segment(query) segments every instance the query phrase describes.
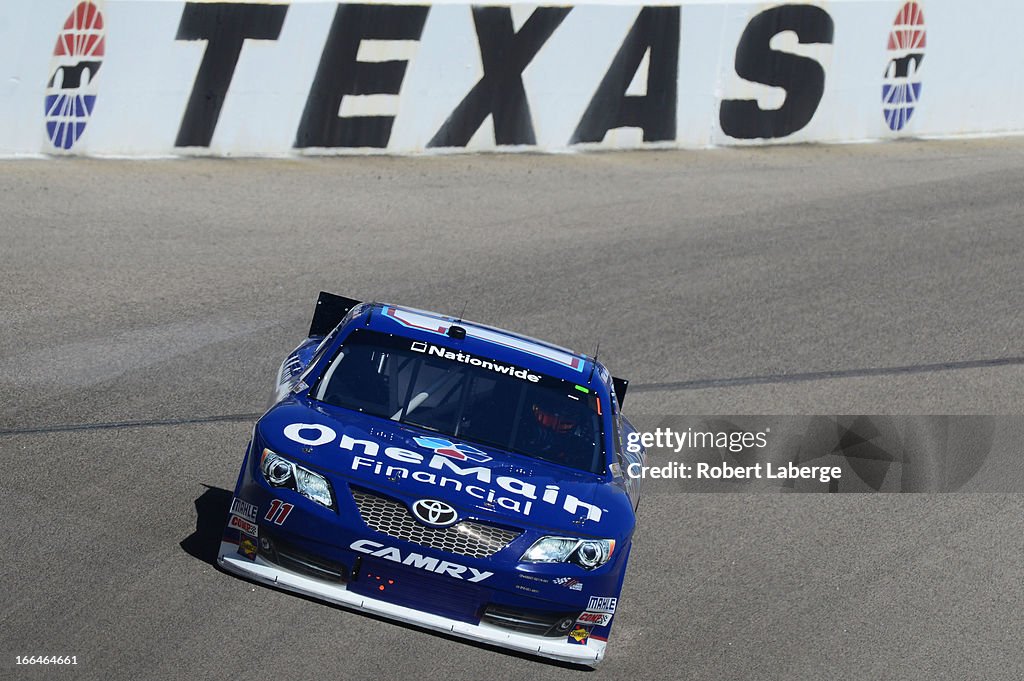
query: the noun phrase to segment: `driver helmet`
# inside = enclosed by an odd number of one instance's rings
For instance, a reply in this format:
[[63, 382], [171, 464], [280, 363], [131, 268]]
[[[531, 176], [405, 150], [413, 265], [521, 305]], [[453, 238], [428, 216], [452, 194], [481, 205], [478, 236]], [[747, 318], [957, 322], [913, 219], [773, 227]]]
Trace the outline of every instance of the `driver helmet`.
[[538, 403], [532, 404], [532, 412], [536, 421], [542, 428], [558, 434], [565, 434], [569, 433], [576, 428], [578, 422], [576, 415], [565, 414], [550, 408], [546, 408]]

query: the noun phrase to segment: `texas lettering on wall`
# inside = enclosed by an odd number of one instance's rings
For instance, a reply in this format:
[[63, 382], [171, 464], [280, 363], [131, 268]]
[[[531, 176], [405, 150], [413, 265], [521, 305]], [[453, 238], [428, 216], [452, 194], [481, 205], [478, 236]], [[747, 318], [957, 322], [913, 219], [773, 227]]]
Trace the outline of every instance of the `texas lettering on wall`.
[[[391, 41], [419, 45], [430, 13], [440, 9], [426, 5], [337, 4], [294, 136], [293, 149], [389, 148], [397, 114], [346, 112], [346, 98], [388, 97], [401, 99], [403, 114], [415, 116], [402, 95], [411, 60], [405, 57], [368, 59], [362, 55], [367, 44]], [[519, 18], [510, 6], [467, 6], [475, 36], [466, 36], [475, 46], [483, 72], [424, 143], [426, 148], [465, 148], [484, 126], [492, 126], [495, 147], [537, 145], [536, 119], [524, 79], [529, 70], [577, 7], [540, 6]], [[639, 130], [644, 142], [672, 142], [677, 139], [680, 98], [680, 46], [684, 23], [679, 6], [641, 6], [609, 63], [585, 65], [600, 78], [563, 146], [601, 143], [609, 132], [625, 127]], [[824, 8], [803, 3], [777, 5], [751, 16], [734, 51], [735, 76], [750, 83], [781, 89], [785, 97], [779, 108], [766, 108], [755, 99], [723, 98], [719, 105], [719, 122], [723, 133], [737, 140], [786, 138], [810, 124], [825, 93], [827, 67], [813, 58], [782, 50], [773, 43], [781, 33], [794, 33], [800, 45], [832, 45], [834, 21]], [[222, 3], [185, 3], [175, 40], [205, 41], [206, 47], [176, 136], [175, 147], [210, 147], [245, 44], [250, 41], [278, 41], [291, 9], [288, 4]]]
[[[781, 2], [670, 0], [676, 4], [645, 5], [627, 0], [580, 1], [578, 5], [464, 4], [459, 0], [397, 4], [407, 1], [259, 0], [216, 1], [54, 0], [68, 5], [19, 44], [0, 44], [13, 55], [36, 47], [30, 75], [11, 79], [0, 97], [14, 124], [0, 130], [0, 153], [155, 155], [308, 155], [376, 152], [537, 151], [859, 141], [1016, 128], [1017, 105], [977, 79], [966, 80], [951, 71], [949, 40], [929, 44], [929, 37], [949, 35], [955, 0], [787, 0]], [[985, 116], [965, 122], [946, 101], [970, 99]]]

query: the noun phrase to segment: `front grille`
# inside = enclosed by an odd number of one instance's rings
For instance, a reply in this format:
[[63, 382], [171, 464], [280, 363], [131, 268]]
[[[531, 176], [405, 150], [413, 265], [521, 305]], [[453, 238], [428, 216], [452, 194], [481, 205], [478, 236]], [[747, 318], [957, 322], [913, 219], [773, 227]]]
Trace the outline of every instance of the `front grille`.
[[566, 636], [572, 628], [579, 613], [575, 612], [567, 613], [555, 613], [518, 609], [495, 605], [491, 605], [486, 610], [482, 618], [483, 621], [493, 625], [523, 633], [552, 637]]
[[447, 552], [474, 558], [483, 558], [491, 556], [506, 546], [519, 536], [522, 532], [500, 528], [473, 520], [464, 520], [444, 528], [433, 528], [425, 526], [415, 519], [404, 505], [396, 500], [381, 496], [353, 487], [352, 494], [364, 523], [372, 529], [392, 537]]

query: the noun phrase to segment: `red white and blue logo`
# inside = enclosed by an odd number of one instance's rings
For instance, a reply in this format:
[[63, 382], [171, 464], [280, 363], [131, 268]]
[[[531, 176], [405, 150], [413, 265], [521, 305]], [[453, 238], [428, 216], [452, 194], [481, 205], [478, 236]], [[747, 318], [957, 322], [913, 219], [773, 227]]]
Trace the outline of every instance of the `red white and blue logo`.
[[491, 457], [475, 447], [461, 443], [454, 443], [444, 438], [430, 437], [415, 437], [414, 439], [419, 446], [432, 450], [437, 454], [461, 461], [486, 462], [490, 461]]
[[105, 38], [104, 19], [98, 5], [86, 0], [77, 5], [69, 15], [56, 41], [45, 96], [45, 121], [48, 138], [55, 149], [70, 150], [81, 137], [95, 105], [97, 91], [96, 78], [102, 64], [105, 51]]
[[907, 125], [921, 97], [922, 83], [919, 75], [926, 45], [926, 34], [923, 11], [919, 2], [911, 1], [905, 3], [897, 15], [888, 39], [888, 50], [889, 62], [886, 68], [882, 89], [883, 113], [887, 124], [892, 131], [900, 131]]

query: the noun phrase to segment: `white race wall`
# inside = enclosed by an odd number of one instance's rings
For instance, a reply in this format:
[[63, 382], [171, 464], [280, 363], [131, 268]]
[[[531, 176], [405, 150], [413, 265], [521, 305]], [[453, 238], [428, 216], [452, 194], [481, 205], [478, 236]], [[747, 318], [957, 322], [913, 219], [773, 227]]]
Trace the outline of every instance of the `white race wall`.
[[[917, 74], [923, 95], [905, 128], [893, 132], [882, 116], [881, 95], [889, 32], [904, 2], [897, 0], [831, 0], [827, 2], [770, 3], [680, 0], [650, 4], [680, 7], [675, 139], [644, 144], [639, 128], [612, 129], [601, 143], [578, 146], [569, 141], [641, 8], [638, 4], [595, 2], [575, 5], [522, 73], [537, 143], [529, 149], [556, 151], [576, 148], [701, 147], [713, 145], [880, 140], [909, 136], [944, 136], [1024, 130], [1024, 52], [1016, 38], [1017, 26], [1024, 24], [1024, 3], [1019, 0], [921, 0], [927, 34], [924, 60]], [[92, 87], [97, 101], [82, 135], [69, 150], [56, 149], [45, 129], [44, 100], [54, 67], [54, 44], [76, 0], [7, 1], [0, 6], [0, 155], [74, 154], [140, 156], [187, 154], [240, 155], [432, 151], [426, 145], [484, 73], [471, 5], [448, 2], [431, 4], [419, 41], [362, 46], [360, 61], [396, 56], [409, 60], [399, 95], [343, 100], [341, 114], [388, 113], [396, 117], [385, 149], [295, 148], [297, 131], [338, 5], [332, 2], [300, 1], [289, 3], [278, 40], [248, 40], [244, 44], [209, 146], [178, 148], [175, 143], [207, 42], [175, 39], [186, 3], [166, 0], [93, 0], [105, 17], [106, 50]], [[810, 122], [793, 133], [772, 139], [735, 140], [722, 130], [718, 116], [723, 99], [757, 99], [762, 109], [779, 108], [787, 91], [742, 80], [733, 68], [740, 39], [750, 20], [761, 11], [784, 4], [816, 5], [828, 13], [835, 27], [832, 44], [800, 45], [793, 32], [782, 32], [771, 41], [772, 49], [813, 58], [825, 71], [825, 90]], [[491, 119], [487, 119], [464, 148], [472, 150], [523, 148], [496, 145]], [[513, 6], [512, 22], [517, 29], [536, 6]], [[645, 65], [638, 78], [627, 94], [644, 94]]]

